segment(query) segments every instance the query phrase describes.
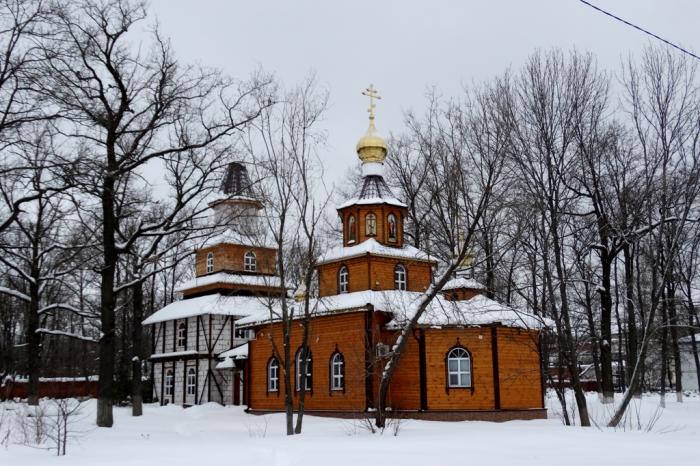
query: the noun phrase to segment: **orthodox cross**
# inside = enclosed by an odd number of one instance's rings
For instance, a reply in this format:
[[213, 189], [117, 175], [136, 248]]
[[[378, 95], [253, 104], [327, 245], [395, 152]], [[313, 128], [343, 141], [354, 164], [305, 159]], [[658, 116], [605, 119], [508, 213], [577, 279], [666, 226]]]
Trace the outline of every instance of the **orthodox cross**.
[[369, 114], [370, 114], [369, 118], [374, 121], [374, 110], [376, 106], [374, 102], [375, 99], [381, 99], [381, 97], [371, 83], [370, 85], [366, 90], [361, 93], [369, 98], [370, 104], [368, 110]]

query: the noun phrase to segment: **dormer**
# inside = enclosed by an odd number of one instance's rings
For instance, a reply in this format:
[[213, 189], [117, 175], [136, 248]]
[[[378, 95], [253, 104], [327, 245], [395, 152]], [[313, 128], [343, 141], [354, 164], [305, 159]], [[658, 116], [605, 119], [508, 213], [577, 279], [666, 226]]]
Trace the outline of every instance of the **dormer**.
[[445, 284], [441, 290], [445, 299], [452, 301], [457, 301], [468, 300], [482, 293], [486, 290], [485, 286], [472, 278], [468, 278], [462, 275], [458, 275], [457, 277], [450, 280]]

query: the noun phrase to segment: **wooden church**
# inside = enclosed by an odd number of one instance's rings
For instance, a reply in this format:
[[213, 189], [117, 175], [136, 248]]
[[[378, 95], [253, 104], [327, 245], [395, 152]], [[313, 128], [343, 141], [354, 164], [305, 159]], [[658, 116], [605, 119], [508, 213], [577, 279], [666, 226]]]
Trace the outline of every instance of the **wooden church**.
[[[294, 400], [304, 390], [306, 413], [344, 417], [364, 416], [375, 408], [379, 376], [402, 323], [410, 317], [412, 305], [431, 283], [438, 262], [430, 255], [404, 242], [404, 224], [408, 207], [394, 196], [384, 179], [385, 141], [376, 134], [373, 108], [371, 103], [369, 128], [355, 148], [362, 163], [362, 182], [355, 195], [337, 208], [344, 236], [338, 246], [325, 252], [317, 262], [318, 296], [312, 297], [307, 372], [304, 387], [300, 376], [302, 327], [293, 324], [292, 347], [295, 356], [292, 378]], [[181, 287], [185, 298], [155, 313], [143, 323], [154, 326], [153, 378], [158, 399], [183, 404], [207, 402], [245, 403], [252, 414], [284, 411], [283, 361], [273, 348], [282, 348], [282, 326], [262, 303], [260, 296], [282, 296], [287, 292], [274, 275], [274, 249], [261, 248], [234, 228], [227, 239], [220, 238], [197, 250], [197, 279]], [[404, 416], [440, 420], [491, 420], [532, 419], [546, 417], [539, 339], [540, 320], [529, 314], [486, 298], [483, 287], [464, 269], [448, 282], [420, 319], [391, 382], [386, 407]], [[242, 210], [254, 217], [263, 207], [239, 188], [214, 205], [218, 215], [234, 210], [238, 219]], [[181, 326], [186, 328], [185, 346], [179, 346]], [[256, 269], [249, 269], [249, 253], [256, 257]], [[190, 371], [198, 376], [189, 382]]]

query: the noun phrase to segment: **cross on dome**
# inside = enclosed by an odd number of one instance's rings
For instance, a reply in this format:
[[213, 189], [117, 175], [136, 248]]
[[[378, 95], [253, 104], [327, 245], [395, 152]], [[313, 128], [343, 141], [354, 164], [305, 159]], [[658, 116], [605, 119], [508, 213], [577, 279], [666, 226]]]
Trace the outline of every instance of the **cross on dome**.
[[374, 120], [375, 117], [374, 112], [376, 105], [374, 101], [376, 99], [381, 99], [381, 97], [378, 93], [374, 87], [372, 83], [366, 90], [361, 93], [369, 98], [370, 104], [368, 109], [369, 115], [370, 120]]

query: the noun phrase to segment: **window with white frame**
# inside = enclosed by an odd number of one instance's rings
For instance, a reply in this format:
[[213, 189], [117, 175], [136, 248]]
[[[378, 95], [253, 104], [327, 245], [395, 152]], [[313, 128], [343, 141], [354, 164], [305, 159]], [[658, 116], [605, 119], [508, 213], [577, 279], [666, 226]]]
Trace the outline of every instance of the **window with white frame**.
[[333, 354], [331, 361], [331, 390], [344, 390], [344, 359], [342, 354], [338, 352]]
[[339, 283], [339, 293], [348, 293], [348, 287], [349, 275], [348, 270], [346, 266], [342, 266], [339, 271], [338, 281]]
[[185, 347], [186, 345], [187, 329], [186, 323], [182, 322], [178, 325], [177, 334], [177, 345], [180, 349], [180, 347]]
[[471, 373], [471, 359], [467, 350], [461, 347], [455, 347], [447, 354], [448, 374], [448, 386], [454, 388], [466, 388], [472, 386]]
[[196, 392], [196, 373], [195, 368], [189, 368], [187, 372], [186, 391], [187, 395], [194, 395]]
[[173, 371], [170, 369], [168, 369], [165, 374], [165, 386], [164, 390], [166, 396], [172, 396], [173, 394], [174, 384], [174, 380]]
[[268, 366], [268, 391], [273, 392], [277, 392], [279, 389], [279, 361], [274, 357], [269, 360]]
[[407, 290], [407, 276], [406, 269], [403, 265], [399, 264], [394, 268], [394, 273], [395, 289], [400, 290]]
[[299, 348], [297, 352], [296, 361], [295, 374], [296, 372], [296, 390], [299, 391], [301, 390], [301, 382], [303, 370], [302, 366], [305, 365], [306, 373], [304, 388], [305, 392], [311, 390], [312, 384], [312, 364], [311, 351], [308, 349], [305, 364], [303, 364], [303, 359], [302, 355], [303, 351], [303, 348]]
[[256, 271], [257, 265], [256, 256], [254, 252], [250, 251], [249, 251], [245, 253], [244, 258], [244, 270], [248, 272], [252, 272]]
[[214, 268], [214, 256], [213, 252], [209, 252], [206, 257], [206, 273], [210, 273], [213, 272]]

